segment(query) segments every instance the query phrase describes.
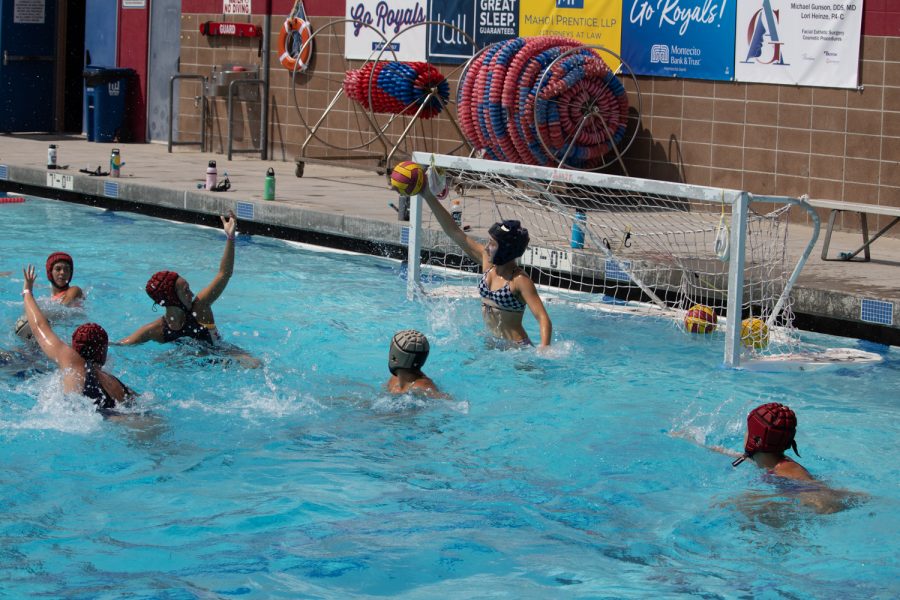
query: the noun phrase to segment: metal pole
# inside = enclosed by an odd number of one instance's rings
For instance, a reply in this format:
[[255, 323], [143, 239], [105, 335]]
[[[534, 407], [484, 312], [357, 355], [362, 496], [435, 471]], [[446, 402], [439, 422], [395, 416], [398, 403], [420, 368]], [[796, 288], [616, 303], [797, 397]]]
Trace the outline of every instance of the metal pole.
[[263, 81], [263, 94], [261, 116], [261, 131], [260, 135], [261, 153], [261, 160], [268, 160], [268, 126], [269, 104], [270, 62], [271, 28], [271, 20], [272, 4], [271, 0], [267, 0], [264, 19], [262, 52], [263, 56], [263, 61], [262, 65], [263, 73], [262, 77]]
[[421, 243], [421, 229], [423, 200], [421, 195], [415, 195], [410, 198], [410, 214], [407, 263], [407, 296], [410, 300], [414, 299], [419, 282], [421, 269], [420, 261]]
[[724, 361], [727, 366], [737, 368], [740, 364], [741, 340], [741, 327], [743, 300], [744, 270], [747, 220], [749, 212], [749, 194], [743, 191], [737, 201], [732, 204], [732, 212], [729, 271], [728, 280], [726, 337]]

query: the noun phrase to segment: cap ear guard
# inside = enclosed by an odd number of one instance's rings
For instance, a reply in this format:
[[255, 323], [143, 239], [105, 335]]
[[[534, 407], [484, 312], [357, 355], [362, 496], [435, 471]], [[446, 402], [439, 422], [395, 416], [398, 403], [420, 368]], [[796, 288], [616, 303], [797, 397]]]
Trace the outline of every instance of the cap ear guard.
[[17, 319], [14, 328], [15, 333], [21, 340], [30, 340], [34, 338], [28, 319], [24, 314]]
[[388, 367], [392, 375], [396, 375], [399, 368], [417, 370], [426, 363], [430, 348], [427, 338], [421, 333], [415, 330], [404, 330], [395, 334], [392, 339], [389, 352], [389, 360]]
[[522, 256], [527, 248], [530, 240], [529, 234], [527, 229], [521, 227], [520, 221], [516, 220], [506, 220], [499, 223], [495, 223], [489, 230], [489, 234], [497, 243], [497, 250], [493, 258], [493, 264], [498, 265], [505, 264]]
[[735, 460], [731, 465], [736, 466], [757, 452], [777, 452], [782, 453], [790, 448], [800, 457], [795, 440], [797, 421], [795, 413], [789, 408], [779, 403], [767, 403], [756, 408], [749, 413], [747, 419], [747, 440], [743, 456]]
[[49, 281], [53, 284], [54, 282], [52, 275], [52, 270], [54, 265], [59, 262], [65, 262], [69, 264], [70, 270], [70, 275], [69, 282], [74, 275], [74, 263], [72, 257], [68, 254], [64, 252], [53, 252], [48, 258], [45, 265], [46, 274]]
[[73, 333], [72, 338], [72, 348], [84, 359], [101, 365], [106, 363], [108, 347], [108, 336], [105, 330], [99, 325], [95, 323], [85, 323], [77, 328]]
[[164, 306], [174, 306], [178, 307], [181, 303], [175, 287], [179, 274], [173, 271], [159, 271], [152, 276], [147, 282], [145, 290], [149, 297], [157, 304]]

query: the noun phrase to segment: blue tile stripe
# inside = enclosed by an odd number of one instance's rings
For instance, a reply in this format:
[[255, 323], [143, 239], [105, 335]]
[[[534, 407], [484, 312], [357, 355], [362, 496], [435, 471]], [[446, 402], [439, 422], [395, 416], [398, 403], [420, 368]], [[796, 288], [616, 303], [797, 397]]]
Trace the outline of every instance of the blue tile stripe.
[[618, 261], [611, 259], [607, 259], [605, 263], [605, 278], [618, 281], [628, 282], [632, 280], [626, 271], [631, 269], [631, 261]]
[[893, 325], [893, 304], [890, 302], [867, 299], [862, 299], [861, 303], [860, 318], [862, 321], [885, 325]]
[[239, 219], [243, 219], [254, 220], [254, 204], [247, 202], [236, 202], [236, 215]]
[[405, 227], [401, 227], [400, 234], [400, 243], [404, 245], [409, 245], [409, 239], [410, 227]]
[[115, 182], [105, 181], [104, 183], [103, 190], [104, 196], [111, 198], [119, 198], [119, 184]]
[[0, 165], [0, 180], [8, 180], [8, 169], [7, 165]]

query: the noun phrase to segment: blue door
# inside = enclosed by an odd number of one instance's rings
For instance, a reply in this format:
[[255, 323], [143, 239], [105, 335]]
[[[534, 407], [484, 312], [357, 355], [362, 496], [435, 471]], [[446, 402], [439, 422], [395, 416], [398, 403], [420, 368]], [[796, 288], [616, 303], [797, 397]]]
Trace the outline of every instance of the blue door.
[[[85, 6], [85, 34], [84, 45], [85, 51], [84, 66], [115, 67], [117, 63], [116, 52], [117, 48], [118, 8], [117, 0], [87, 0]], [[87, 133], [86, 127], [88, 122], [86, 94], [83, 93], [83, 126], [82, 133]]]
[[56, 73], [56, 2], [32, 0], [0, 0], [0, 132], [51, 132], [54, 128]]

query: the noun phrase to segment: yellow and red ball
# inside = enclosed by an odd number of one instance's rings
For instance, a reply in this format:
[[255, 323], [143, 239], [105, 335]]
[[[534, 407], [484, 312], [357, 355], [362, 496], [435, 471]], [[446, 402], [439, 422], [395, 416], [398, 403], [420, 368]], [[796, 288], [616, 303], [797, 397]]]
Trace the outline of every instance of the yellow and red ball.
[[708, 334], [714, 332], [717, 326], [717, 316], [711, 307], [699, 304], [696, 304], [685, 314], [684, 321], [685, 330], [690, 333], [703, 334]]
[[422, 189], [425, 183], [425, 169], [420, 165], [411, 161], [404, 161], [395, 166], [391, 174], [390, 182], [391, 187], [403, 195], [410, 196], [418, 194]]

